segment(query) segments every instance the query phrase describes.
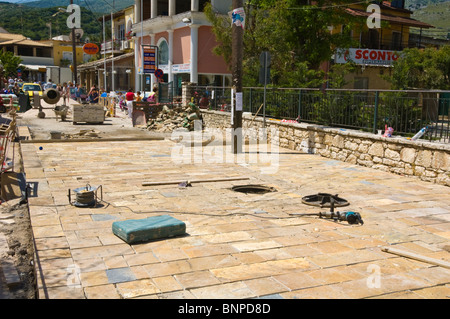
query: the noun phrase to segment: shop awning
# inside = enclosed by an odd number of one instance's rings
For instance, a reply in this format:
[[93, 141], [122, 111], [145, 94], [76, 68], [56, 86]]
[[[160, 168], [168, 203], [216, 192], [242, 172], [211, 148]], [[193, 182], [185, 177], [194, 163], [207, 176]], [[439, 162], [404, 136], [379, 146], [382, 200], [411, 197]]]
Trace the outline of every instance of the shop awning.
[[27, 67], [25, 68], [32, 71], [45, 72], [46, 72], [47, 66], [43, 65], [34, 65], [26, 64], [22, 64], [22, 66]]

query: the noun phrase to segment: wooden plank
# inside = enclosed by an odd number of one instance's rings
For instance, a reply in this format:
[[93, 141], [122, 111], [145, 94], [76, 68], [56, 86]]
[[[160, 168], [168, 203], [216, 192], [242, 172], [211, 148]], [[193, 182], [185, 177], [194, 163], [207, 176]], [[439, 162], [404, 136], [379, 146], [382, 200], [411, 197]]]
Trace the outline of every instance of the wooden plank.
[[231, 178], [227, 178], [209, 179], [189, 180], [183, 180], [169, 181], [149, 182], [144, 182], [143, 181], [142, 186], [153, 186], [162, 185], [179, 184], [188, 181], [191, 183], [200, 183], [217, 182], [234, 181], [243, 180], [247, 180], [250, 178], [246, 177], [233, 177]]
[[428, 257], [414, 253], [390, 247], [384, 247], [383, 246], [382, 251], [401, 256], [417, 260], [423, 262], [439, 266], [450, 269], [450, 263], [446, 261], [438, 259]]

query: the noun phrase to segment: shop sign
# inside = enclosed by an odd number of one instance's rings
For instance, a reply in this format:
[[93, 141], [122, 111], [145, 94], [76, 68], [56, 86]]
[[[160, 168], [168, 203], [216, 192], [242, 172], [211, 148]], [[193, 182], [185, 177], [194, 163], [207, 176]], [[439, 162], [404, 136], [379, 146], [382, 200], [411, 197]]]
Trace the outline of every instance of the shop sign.
[[385, 50], [370, 49], [356, 48], [351, 48], [349, 49], [338, 49], [335, 58], [335, 62], [343, 64], [352, 61], [357, 64], [362, 65], [372, 65], [389, 66], [401, 56], [401, 52]]
[[99, 48], [96, 44], [92, 43], [87, 43], [83, 45], [83, 49], [84, 53], [88, 54], [89, 55], [94, 55], [98, 53], [99, 52]]

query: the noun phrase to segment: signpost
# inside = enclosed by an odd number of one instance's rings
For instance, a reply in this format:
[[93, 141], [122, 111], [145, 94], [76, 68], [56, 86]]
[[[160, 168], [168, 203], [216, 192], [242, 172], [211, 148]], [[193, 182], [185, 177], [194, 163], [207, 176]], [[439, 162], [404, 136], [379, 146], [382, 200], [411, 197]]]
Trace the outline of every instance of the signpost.
[[260, 83], [265, 85], [264, 86], [264, 90], [263, 109], [263, 126], [265, 129], [266, 125], [266, 119], [265, 115], [266, 109], [266, 86], [270, 79], [270, 69], [271, 57], [269, 52], [267, 51], [263, 51], [265, 52], [262, 52], [259, 58], [261, 66], [260, 70], [259, 79]]
[[[243, 35], [245, 24], [245, 12], [243, 8], [243, 0], [233, 0], [232, 3], [233, 10], [232, 17], [232, 80], [236, 93], [242, 93], [242, 72], [243, 50]], [[233, 153], [238, 154], [242, 153], [242, 111], [241, 106], [234, 102], [233, 107], [233, 148]]]
[[[144, 76], [148, 74], [154, 74], [155, 76], [155, 72], [158, 68], [158, 59], [157, 61], [158, 53], [158, 47], [153, 45], [147, 45], [143, 44], [141, 45], [142, 51], [142, 70], [141, 68], [143, 77]], [[145, 86], [143, 84], [144, 90], [142, 91], [145, 91]], [[150, 90], [152, 89], [151, 87]]]
[[156, 58], [157, 54], [157, 48], [156, 46], [146, 45], [142, 45], [143, 53], [143, 73], [146, 74], [154, 74], [156, 69], [157, 69], [157, 62]]

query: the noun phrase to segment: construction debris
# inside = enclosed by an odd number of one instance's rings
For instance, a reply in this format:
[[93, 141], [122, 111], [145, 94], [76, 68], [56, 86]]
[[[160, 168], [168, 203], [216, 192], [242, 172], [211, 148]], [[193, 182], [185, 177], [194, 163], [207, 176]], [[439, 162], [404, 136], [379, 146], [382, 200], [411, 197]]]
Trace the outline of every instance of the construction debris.
[[93, 129], [88, 129], [90, 130], [80, 130], [79, 133], [71, 134], [62, 133], [65, 139], [77, 139], [84, 138], [88, 139], [95, 138], [101, 138], [101, 136], [98, 136], [102, 133], [101, 132]]
[[186, 106], [175, 106], [175, 104], [173, 108], [170, 108], [166, 105], [164, 105], [162, 110], [158, 116], [154, 119], [149, 119], [147, 123], [147, 129], [151, 131], [156, 131], [166, 133], [172, 132], [177, 129], [183, 128], [193, 132], [194, 128], [194, 121], [201, 120], [201, 115], [198, 107], [194, 103], [190, 103]]

